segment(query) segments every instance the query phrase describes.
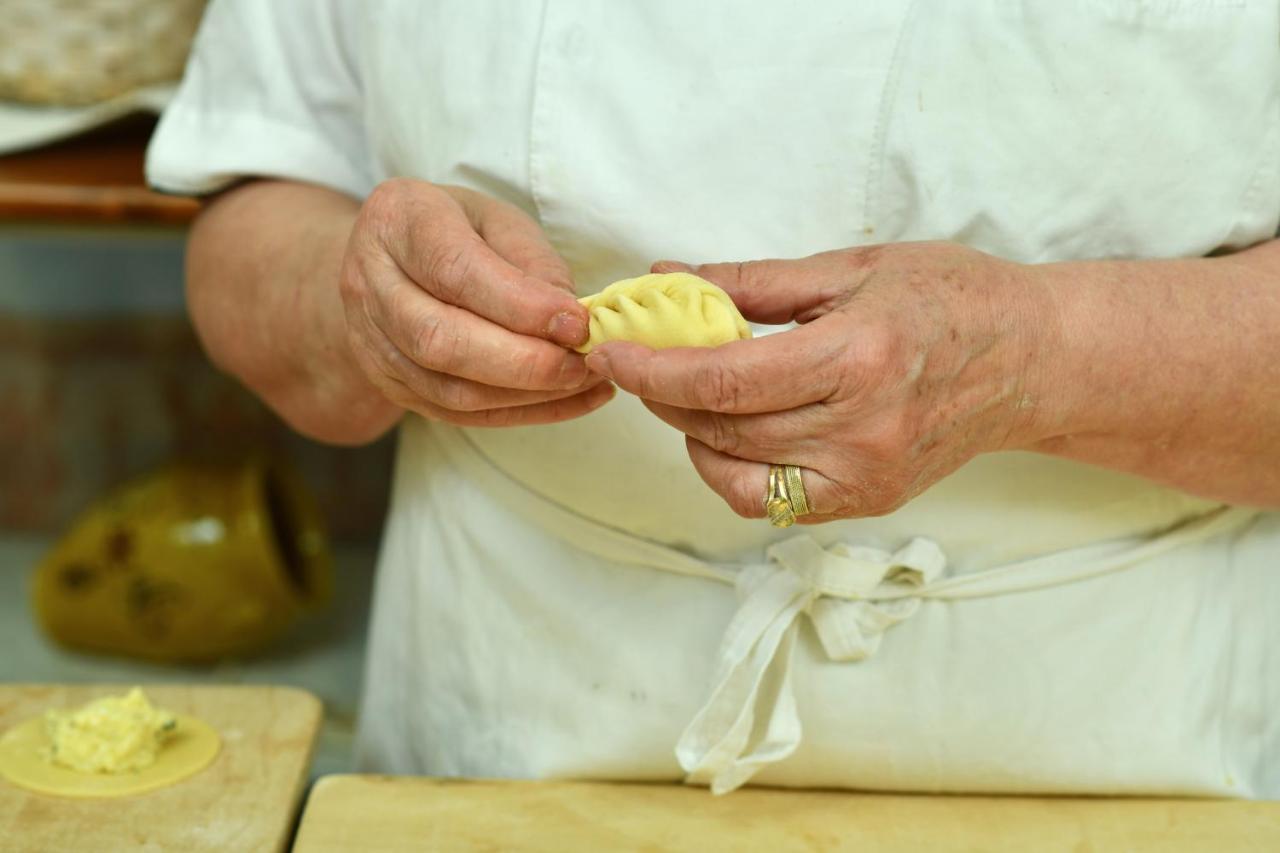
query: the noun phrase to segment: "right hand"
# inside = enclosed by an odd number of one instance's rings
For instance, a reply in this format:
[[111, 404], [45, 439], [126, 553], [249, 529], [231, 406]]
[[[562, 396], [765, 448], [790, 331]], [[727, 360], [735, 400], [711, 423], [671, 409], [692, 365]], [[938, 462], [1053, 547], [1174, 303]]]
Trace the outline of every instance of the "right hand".
[[612, 385], [586, 370], [583, 357], [568, 349], [587, 339], [587, 312], [574, 297], [569, 269], [534, 221], [516, 207], [470, 190], [401, 178], [380, 184], [365, 202], [355, 223], [343, 262], [340, 288], [345, 310], [350, 348], [365, 375], [391, 402], [426, 417], [464, 426], [508, 426], [553, 423], [581, 416], [605, 404], [614, 394]]

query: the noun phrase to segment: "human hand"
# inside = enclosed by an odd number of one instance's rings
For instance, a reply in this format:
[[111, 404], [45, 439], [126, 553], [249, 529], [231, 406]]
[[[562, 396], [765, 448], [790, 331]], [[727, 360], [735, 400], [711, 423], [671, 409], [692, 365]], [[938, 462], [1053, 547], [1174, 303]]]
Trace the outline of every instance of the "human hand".
[[838, 250], [800, 259], [688, 266], [670, 261], [653, 265], [654, 272], [690, 271], [725, 288], [748, 320], [770, 324], [801, 323], [797, 329], [709, 349], [682, 348], [655, 351], [630, 343], [606, 343], [587, 356], [587, 367], [640, 397], [654, 414], [686, 434], [688, 453], [699, 474], [740, 516], [763, 518], [768, 463], [800, 465], [812, 511], [801, 523], [888, 514], [977, 454], [1031, 443], [1046, 353], [1054, 332], [1051, 305], [1029, 268], [951, 243], [902, 243]]
[[401, 178], [381, 183], [363, 204], [350, 238], [342, 266], [341, 287], [350, 348], [365, 375], [391, 402], [429, 418], [467, 426], [508, 426], [550, 423], [578, 417], [601, 406], [613, 396], [612, 385], [586, 370], [582, 356], [565, 349], [582, 343], [587, 337], [587, 311], [574, 299], [569, 270], [533, 220], [512, 205], [466, 189]]

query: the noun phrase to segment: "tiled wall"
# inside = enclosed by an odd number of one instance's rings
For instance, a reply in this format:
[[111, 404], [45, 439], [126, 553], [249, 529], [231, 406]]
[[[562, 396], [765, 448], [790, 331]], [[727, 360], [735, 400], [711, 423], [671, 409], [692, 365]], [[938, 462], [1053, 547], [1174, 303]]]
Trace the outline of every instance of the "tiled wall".
[[358, 450], [325, 447], [295, 435], [233, 381], [217, 373], [204, 358], [182, 311], [182, 235], [176, 232], [0, 230], [0, 529], [55, 534], [79, 511], [110, 486], [176, 456], [220, 457], [262, 447], [287, 456], [299, 467], [326, 510], [333, 533], [340, 538], [376, 537], [384, 513], [392, 448], [390, 439]]

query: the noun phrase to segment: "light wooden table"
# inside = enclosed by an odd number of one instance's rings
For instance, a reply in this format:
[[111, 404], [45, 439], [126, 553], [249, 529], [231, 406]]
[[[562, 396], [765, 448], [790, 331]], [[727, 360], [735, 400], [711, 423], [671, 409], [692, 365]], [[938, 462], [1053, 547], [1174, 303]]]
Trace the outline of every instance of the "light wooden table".
[[[131, 797], [87, 800], [61, 798], [28, 792], [0, 779], [0, 849], [8, 853], [49, 853], [53, 851], [220, 851], [281, 851], [287, 847], [321, 717], [321, 703], [311, 694], [293, 688], [206, 686], [165, 687], [147, 686], [144, 691], [159, 706], [201, 718], [222, 736], [222, 751], [208, 768], [169, 787]], [[52, 707], [73, 708], [101, 695], [122, 692], [127, 686], [0, 685], [0, 732]]]
[[747, 789], [717, 799], [704, 790], [678, 786], [571, 783], [466, 782], [405, 777], [331, 776], [320, 779], [309, 797], [294, 847], [295, 853], [390, 853], [394, 851], [761, 851], [1043, 851], [1233, 851], [1280, 851], [1280, 803], [1162, 800], [909, 796]]

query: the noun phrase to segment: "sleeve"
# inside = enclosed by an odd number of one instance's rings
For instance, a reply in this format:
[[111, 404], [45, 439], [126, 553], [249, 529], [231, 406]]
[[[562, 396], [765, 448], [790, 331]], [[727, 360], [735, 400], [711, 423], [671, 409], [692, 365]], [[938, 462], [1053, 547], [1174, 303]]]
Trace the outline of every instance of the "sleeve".
[[146, 154], [147, 181], [159, 191], [187, 195], [214, 193], [243, 178], [253, 176], [292, 179], [319, 184], [362, 198], [373, 186], [373, 163], [364, 120], [364, 102], [354, 44], [358, 37], [362, 0], [213, 0], [201, 24], [183, 80], [160, 121]]

